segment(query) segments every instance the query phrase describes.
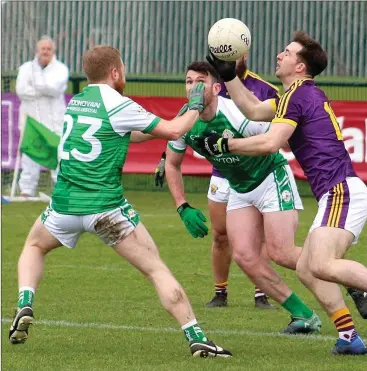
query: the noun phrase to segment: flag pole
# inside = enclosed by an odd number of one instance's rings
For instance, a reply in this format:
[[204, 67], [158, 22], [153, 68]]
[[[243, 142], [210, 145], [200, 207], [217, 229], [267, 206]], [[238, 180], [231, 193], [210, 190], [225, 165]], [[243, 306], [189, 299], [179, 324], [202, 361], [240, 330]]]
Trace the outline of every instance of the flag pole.
[[25, 129], [25, 125], [27, 120], [27, 116], [24, 121], [23, 125], [21, 125], [21, 129], [20, 134], [17, 151], [15, 165], [14, 171], [13, 178], [10, 195], [10, 199], [14, 198], [15, 196], [19, 173], [20, 163], [21, 156], [20, 155], [20, 147], [22, 142]]

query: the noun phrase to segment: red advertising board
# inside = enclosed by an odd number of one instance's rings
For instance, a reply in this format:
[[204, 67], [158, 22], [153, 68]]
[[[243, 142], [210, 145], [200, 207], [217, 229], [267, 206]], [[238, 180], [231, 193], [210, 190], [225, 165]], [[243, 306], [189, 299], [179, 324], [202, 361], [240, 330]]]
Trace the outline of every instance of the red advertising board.
[[[342, 131], [346, 148], [350, 154], [354, 167], [360, 177], [367, 183], [367, 101], [336, 101], [331, 103]], [[2, 135], [1, 139], [2, 169], [13, 169], [19, 140], [18, 115], [20, 102], [15, 93], [2, 93]], [[153, 140], [139, 144], [131, 144], [124, 169], [124, 173], [153, 173], [155, 168], [166, 145], [166, 140]], [[138, 97], [131, 97], [146, 109], [165, 119], [173, 119], [185, 102], [185, 98], [157, 97]], [[211, 175], [212, 166], [205, 159], [188, 148], [183, 164], [183, 173], [193, 175]], [[304, 178], [303, 172], [291, 152], [284, 152], [297, 178]], [[67, 101], [72, 97], [67, 95]]]
[[[345, 145], [351, 157], [355, 169], [360, 177], [367, 183], [367, 102], [363, 101], [333, 101], [331, 105], [336, 115], [343, 134]], [[138, 144], [131, 144], [126, 164], [124, 168], [124, 172], [136, 172], [151, 173], [154, 169], [166, 145], [166, 141], [157, 140]], [[180, 98], [154, 97], [134, 97], [133, 99], [143, 106], [146, 109], [166, 119], [172, 119], [184, 104], [186, 99]], [[211, 174], [212, 166], [203, 158], [195, 153], [190, 149], [186, 154], [182, 169], [184, 174], [201, 175], [207, 175]], [[296, 177], [298, 178], [305, 179], [304, 173], [295, 159], [292, 152], [282, 152], [288, 160]]]

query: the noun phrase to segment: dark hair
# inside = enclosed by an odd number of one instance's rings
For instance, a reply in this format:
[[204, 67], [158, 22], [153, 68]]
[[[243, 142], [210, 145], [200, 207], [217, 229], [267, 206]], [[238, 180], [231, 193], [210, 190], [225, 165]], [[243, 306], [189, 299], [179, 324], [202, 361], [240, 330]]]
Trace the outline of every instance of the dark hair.
[[104, 45], [98, 45], [89, 50], [84, 53], [83, 58], [83, 69], [90, 83], [98, 82], [106, 78], [109, 72], [114, 68], [119, 68], [122, 67], [121, 56], [118, 50], [110, 46]]
[[323, 49], [320, 43], [309, 36], [306, 32], [302, 31], [295, 31], [293, 38], [293, 42], [296, 42], [302, 45], [302, 48], [297, 54], [302, 62], [305, 63], [306, 67], [307, 74], [311, 76], [312, 78], [321, 73], [327, 66], [328, 60], [327, 53]]
[[196, 72], [205, 74], [212, 77], [214, 81], [215, 82], [219, 82], [220, 77], [212, 65], [205, 61], [195, 61], [190, 64], [187, 68], [187, 72], [191, 70]]

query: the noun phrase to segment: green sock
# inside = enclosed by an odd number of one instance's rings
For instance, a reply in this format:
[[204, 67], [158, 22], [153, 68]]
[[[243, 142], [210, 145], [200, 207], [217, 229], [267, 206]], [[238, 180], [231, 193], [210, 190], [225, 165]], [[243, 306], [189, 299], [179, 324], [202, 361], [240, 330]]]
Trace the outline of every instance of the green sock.
[[190, 342], [193, 341], [200, 342], [204, 342], [208, 341], [207, 337], [206, 336], [198, 324], [196, 320], [193, 320], [186, 324], [187, 325], [181, 326], [184, 331], [185, 336], [186, 340]]
[[311, 318], [313, 314], [313, 311], [301, 301], [295, 293], [293, 293], [281, 304], [283, 308], [284, 308], [291, 313], [292, 316], [298, 317]]
[[26, 288], [21, 288], [19, 292], [18, 303], [18, 308], [22, 308], [28, 306], [32, 306], [34, 299], [34, 294], [35, 296], [33, 289], [29, 288], [25, 289]]

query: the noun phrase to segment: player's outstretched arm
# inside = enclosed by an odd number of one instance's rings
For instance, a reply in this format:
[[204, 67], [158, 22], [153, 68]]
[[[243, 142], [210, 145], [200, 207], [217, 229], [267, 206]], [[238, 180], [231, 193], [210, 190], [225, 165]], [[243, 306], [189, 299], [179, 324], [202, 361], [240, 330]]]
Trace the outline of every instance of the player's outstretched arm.
[[181, 170], [181, 166], [184, 156], [184, 152], [180, 153], [175, 152], [168, 147], [166, 151], [166, 163], [165, 168], [167, 183], [176, 204], [177, 210], [180, 216], [180, 217], [189, 233], [195, 238], [199, 237], [202, 238], [208, 234], [208, 228], [205, 223], [206, 219], [201, 211], [190, 206], [186, 200]]
[[177, 140], [190, 130], [195, 123], [199, 116], [199, 111], [195, 110], [191, 110], [187, 112], [182, 116], [174, 118], [173, 120], [160, 120], [156, 127], [151, 131], [151, 134], [157, 137], [170, 140]]
[[189, 96], [189, 100], [187, 104], [187, 112], [183, 113], [182, 116], [177, 117], [169, 121], [165, 120], [161, 120], [155, 128], [150, 132], [155, 136], [167, 139], [174, 140], [178, 139], [190, 130], [195, 123], [198, 118], [200, 113], [204, 110], [205, 106], [204, 99], [204, 90], [205, 88], [203, 83], [199, 83], [193, 87], [190, 91]]
[[130, 141], [132, 143], [139, 143], [148, 141], [154, 139], [158, 139], [158, 138], [150, 134], [146, 134], [138, 131], [133, 131], [131, 132]]
[[275, 115], [275, 106], [268, 101], [262, 102], [252, 93], [247, 89], [236, 75], [235, 66], [235, 62], [231, 62], [219, 60], [211, 51], [210, 54], [206, 56], [208, 62], [213, 66], [224, 82], [231, 98], [244, 115], [250, 120], [259, 121], [271, 121]]
[[271, 121], [275, 117], [275, 113], [276, 109], [274, 100], [261, 101], [252, 93], [245, 87], [238, 77], [237, 77], [231, 81], [225, 83], [228, 92], [231, 98], [243, 114], [249, 119], [255, 121]]
[[272, 124], [269, 131], [265, 134], [261, 134], [246, 138], [232, 139], [223, 138], [217, 134], [212, 134], [208, 136], [197, 138], [196, 141], [200, 148], [212, 156], [232, 152], [230, 153], [240, 154], [248, 156], [256, 156], [265, 155], [277, 152], [281, 148], [286, 145], [288, 140], [294, 131], [295, 127], [286, 123], [279, 124]]

